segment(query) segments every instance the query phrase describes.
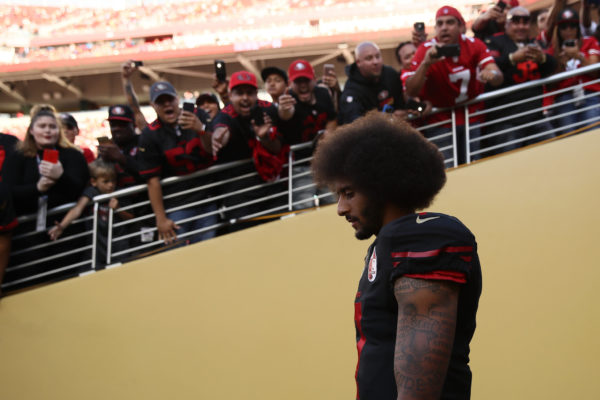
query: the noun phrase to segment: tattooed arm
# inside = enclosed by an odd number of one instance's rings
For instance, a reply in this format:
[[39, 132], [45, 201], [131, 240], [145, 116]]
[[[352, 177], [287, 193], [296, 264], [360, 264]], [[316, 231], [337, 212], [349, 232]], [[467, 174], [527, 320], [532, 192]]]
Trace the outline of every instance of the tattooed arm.
[[134, 113], [135, 117], [135, 124], [141, 131], [147, 126], [147, 122], [141, 110], [139, 102], [131, 81], [131, 77], [134, 71], [138, 69], [132, 60], [129, 60], [122, 65], [121, 74], [122, 84], [125, 95], [127, 100], [127, 104], [130, 106]]
[[394, 372], [398, 393], [398, 399], [439, 399], [441, 394], [453, 346], [456, 322], [459, 288], [458, 284], [444, 281], [417, 279], [403, 277], [396, 280], [394, 284], [394, 291], [398, 306], [398, 321], [394, 360]]

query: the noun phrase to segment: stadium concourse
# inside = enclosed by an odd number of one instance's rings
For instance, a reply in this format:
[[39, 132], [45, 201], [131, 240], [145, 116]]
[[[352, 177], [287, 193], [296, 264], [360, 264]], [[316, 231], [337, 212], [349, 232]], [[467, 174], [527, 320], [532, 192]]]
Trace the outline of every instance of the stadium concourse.
[[[393, 64], [393, 50], [400, 41], [408, 39], [414, 21], [424, 21], [430, 33], [433, 29], [433, 19], [440, 2], [426, 2], [421, 9], [407, 8], [409, 2], [330, 0], [326, 1], [262, 0], [232, 1], [202, 1], [139, 6], [118, 10], [58, 7], [0, 6], [0, 13], [3, 22], [0, 28], [0, 113], [28, 112], [28, 105], [50, 101], [60, 111], [88, 110], [124, 101], [119, 79], [120, 64], [129, 58], [145, 62], [144, 78], [134, 78], [135, 88], [142, 102], [148, 102], [148, 90], [153, 80], [169, 80], [179, 90], [204, 91], [210, 88], [213, 71], [213, 60], [217, 58], [227, 61], [229, 72], [244, 69], [256, 73], [266, 66], [276, 66], [285, 69], [293, 59], [304, 58], [320, 69], [324, 63], [334, 63], [339, 80], [344, 81], [344, 67], [354, 61], [351, 51], [359, 41], [372, 40], [380, 45], [386, 64]], [[479, 13], [480, 3], [462, 0], [453, 4], [460, 9], [467, 20], [471, 20]], [[523, 0], [522, 4], [535, 8], [541, 7], [546, 1]]]

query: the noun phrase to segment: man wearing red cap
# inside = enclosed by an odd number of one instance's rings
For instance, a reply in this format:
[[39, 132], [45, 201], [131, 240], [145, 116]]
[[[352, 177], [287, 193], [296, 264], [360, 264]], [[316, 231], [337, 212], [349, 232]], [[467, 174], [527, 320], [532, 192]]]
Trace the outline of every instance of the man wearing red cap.
[[373, 109], [382, 110], [386, 106], [401, 113], [405, 107], [401, 84], [398, 74], [392, 67], [384, 65], [380, 49], [374, 42], [361, 42], [355, 50], [356, 62], [345, 68], [348, 79], [343, 89], [339, 105], [339, 124], [345, 124], [351, 122]]
[[[484, 84], [488, 83], [495, 88], [503, 82], [503, 76], [486, 46], [483, 42], [475, 38], [469, 38], [461, 33], [464, 21], [459, 11], [449, 6], [444, 6], [436, 12], [435, 37], [419, 46], [412, 62], [410, 73], [405, 75], [406, 94], [410, 97], [419, 97], [423, 100], [429, 100], [434, 107], [440, 108], [451, 107], [470, 100], [483, 92]], [[458, 164], [463, 163], [465, 147], [464, 130], [465, 121], [463, 112], [456, 112], [456, 119], [458, 142]], [[438, 53], [440, 47], [449, 46], [459, 46], [459, 55], [451, 57], [441, 57]], [[445, 112], [432, 115], [428, 121], [432, 122], [444, 121], [451, 118], [451, 112]], [[438, 127], [425, 133], [429, 138], [448, 132], [448, 128]], [[450, 146], [453, 139], [449, 137], [435, 143], [440, 147]], [[468, 106], [471, 113], [481, 108], [482, 104]], [[471, 138], [479, 137], [479, 132], [475, 129], [470, 129]], [[449, 158], [451, 151], [445, 150], [445, 158]], [[479, 142], [475, 142], [472, 147], [478, 149]]]
[[[226, 193], [260, 184], [277, 178], [286, 160], [286, 152], [281, 140], [277, 126], [278, 120], [277, 109], [272, 103], [258, 99], [257, 94], [258, 89], [256, 76], [249, 71], [239, 71], [232, 74], [229, 84], [229, 95], [230, 103], [222, 109], [213, 121], [212, 152], [218, 163], [226, 163], [239, 160], [253, 159], [255, 165], [245, 165], [234, 170], [229, 169], [224, 174], [229, 178], [252, 172], [258, 172], [258, 176], [253, 176], [226, 184], [222, 190]], [[225, 198], [223, 204], [227, 207], [257, 199], [269, 194], [273, 190], [271, 186]], [[270, 207], [264, 202], [231, 210], [226, 213], [228, 220], [235, 220], [263, 210]], [[238, 230], [239, 226], [232, 226], [230, 231]]]
[[[279, 97], [279, 114], [282, 120], [281, 125], [284, 143], [291, 145], [313, 141], [321, 133], [335, 129], [337, 125], [337, 117], [332, 99], [328, 89], [316, 85], [314, 69], [308, 61], [302, 60], [296, 60], [289, 65], [288, 73], [291, 84], [291, 91]], [[310, 165], [306, 162], [302, 164], [296, 164], [293, 168], [293, 179], [292, 184], [294, 189], [293, 196], [294, 209], [303, 209], [311, 206], [315, 196], [318, 196], [329, 191], [312, 186], [313, 182], [310, 172]], [[313, 148], [298, 151], [294, 154], [295, 160], [302, 160], [312, 156]], [[321, 205], [328, 201], [320, 201]]]

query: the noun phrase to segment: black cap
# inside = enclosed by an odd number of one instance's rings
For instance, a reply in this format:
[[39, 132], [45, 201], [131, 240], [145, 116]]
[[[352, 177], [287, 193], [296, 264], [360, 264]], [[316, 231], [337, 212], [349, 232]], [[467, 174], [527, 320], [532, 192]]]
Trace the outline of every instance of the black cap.
[[134, 114], [132, 110], [129, 106], [125, 105], [114, 105], [110, 106], [108, 111], [109, 115], [107, 119], [110, 121], [113, 120], [117, 120], [129, 122], [134, 122]]
[[261, 75], [263, 82], [267, 82], [266, 81], [269, 75], [275, 74], [281, 76], [287, 84], [288, 82], [288, 77], [287, 73], [283, 70], [279, 68], [275, 67], [267, 67], [263, 69], [262, 68]]
[[173, 97], [178, 97], [177, 93], [174, 87], [168, 82], [164, 81], [156, 82], [151, 86], [150, 93], [150, 98], [151, 102], [155, 102], [158, 97], [162, 95], [169, 95]]
[[196, 100], [196, 105], [199, 105], [205, 102], [211, 102], [216, 104], [219, 105], [219, 102], [215, 94], [208, 92], [203, 92], [205, 93], [200, 94]]
[[71, 114], [67, 113], [61, 113], [60, 116], [61, 123], [65, 126], [71, 126], [77, 128], [78, 128], [78, 125], [76, 120]]
[[564, 23], [568, 23], [572, 22], [577, 23], [579, 22], [579, 16], [577, 12], [573, 9], [568, 7], [564, 9], [563, 9], [559, 15], [558, 20], [558, 24]]

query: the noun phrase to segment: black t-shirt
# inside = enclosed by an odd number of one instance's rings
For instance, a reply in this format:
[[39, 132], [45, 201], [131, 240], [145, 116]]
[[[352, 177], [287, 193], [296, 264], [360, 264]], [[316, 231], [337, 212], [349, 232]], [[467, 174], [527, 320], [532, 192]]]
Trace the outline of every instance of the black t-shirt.
[[[217, 163], [224, 163], [251, 158], [253, 147], [257, 140], [251, 124], [251, 117], [243, 117], [236, 112], [232, 104], [229, 104], [220, 111], [212, 122], [213, 131], [219, 127], [228, 127], [230, 134], [230, 138], [227, 144], [221, 149], [217, 155]], [[273, 129], [270, 136], [280, 136], [277, 127], [279, 121], [277, 109], [272, 103], [258, 99], [257, 106], [272, 119]]]
[[116, 185], [117, 189], [121, 189], [143, 183], [145, 182], [140, 175], [138, 170], [139, 166], [138, 158], [139, 152], [138, 145], [140, 136], [136, 135], [128, 145], [120, 149], [121, 153], [125, 156], [125, 164], [115, 163], [115, 168], [117, 175], [117, 183]]
[[403, 276], [416, 277], [422, 279], [443, 279], [461, 283], [460, 289], [455, 337], [449, 365], [442, 393], [441, 399], [466, 399], [470, 398], [471, 374], [469, 366], [469, 344], [474, 332], [476, 323], [475, 319], [481, 288], [481, 272], [475, 239], [471, 232], [456, 218], [436, 213], [409, 214], [388, 224], [382, 228], [376, 240], [369, 248], [355, 301], [356, 338], [359, 357], [356, 374], [358, 397], [362, 400], [391, 400], [397, 397], [396, 382], [394, 376], [394, 356], [397, 326], [398, 308], [393, 289], [394, 281]]
[[19, 140], [14, 136], [2, 133], [0, 133], [0, 234], [4, 232], [10, 231], [16, 227], [17, 221], [12, 201], [12, 197], [8, 189], [6, 189], [2, 183], [2, 168], [6, 159], [11, 153], [15, 151], [15, 147]]
[[294, 116], [288, 121], [282, 121], [280, 127], [284, 142], [291, 145], [312, 141], [316, 136], [319, 131], [324, 130], [328, 122], [336, 119], [337, 116], [335, 110], [334, 105], [328, 90], [322, 87], [316, 86], [314, 89], [315, 103], [313, 104], [299, 101], [298, 96], [292, 91], [289, 92], [296, 100]]

